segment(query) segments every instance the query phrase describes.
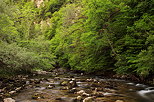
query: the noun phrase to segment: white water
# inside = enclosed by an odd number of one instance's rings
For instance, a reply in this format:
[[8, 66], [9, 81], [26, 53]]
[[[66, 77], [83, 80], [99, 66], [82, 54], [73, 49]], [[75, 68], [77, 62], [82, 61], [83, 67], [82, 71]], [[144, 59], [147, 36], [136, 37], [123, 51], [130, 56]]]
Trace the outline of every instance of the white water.
[[150, 102], [154, 102], [154, 87], [148, 87], [143, 90], [138, 91], [137, 93], [144, 98], [150, 101]]

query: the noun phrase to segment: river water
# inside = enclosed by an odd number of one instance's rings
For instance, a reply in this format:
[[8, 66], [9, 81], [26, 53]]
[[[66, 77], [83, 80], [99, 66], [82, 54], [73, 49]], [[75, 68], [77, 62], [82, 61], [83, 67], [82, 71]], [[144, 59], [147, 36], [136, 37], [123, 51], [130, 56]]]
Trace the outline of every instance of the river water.
[[[152, 87], [145, 85], [137, 83], [135, 83], [123, 80], [113, 79], [107, 79], [100, 77], [92, 76], [94, 77], [88, 76], [83, 76], [76, 74], [68, 74], [66, 75], [62, 75], [57, 77], [53, 77], [47, 76], [49, 77], [44, 78], [44, 76], [40, 76], [32, 78], [28, 81], [25, 83], [27, 84], [25, 88], [16, 95], [13, 97], [16, 101], [17, 102], [83, 102], [81, 101], [75, 101], [76, 97], [79, 96], [83, 99], [87, 97], [91, 97], [93, 98], [93, 102], [154, 102], [154, 87]], [[76, 82], [77, 86], [69, 87], [68, 83], [72, 80]], [[80, 90], [85, 91], [86, 94], [80, 94], [79, 91], [82, 91]]]

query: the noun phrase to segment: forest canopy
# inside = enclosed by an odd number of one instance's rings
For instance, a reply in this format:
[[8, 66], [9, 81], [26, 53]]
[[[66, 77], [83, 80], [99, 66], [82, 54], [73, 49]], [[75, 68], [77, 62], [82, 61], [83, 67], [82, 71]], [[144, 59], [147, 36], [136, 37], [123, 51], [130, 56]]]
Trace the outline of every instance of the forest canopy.
[[11, 74], [16, 73], [30, 72], [37, 69], [50, 71], [56, 68], [62, 67], [73, 70], [78, 70], [88, 72], [93, 72], [100, 71], [105, 72], [109, 71], [121, 74], [133, 74], [141, 76], [146, 77], [154, 73], [154, 4], [154, 0], [0, 0], [0, 77], [1, 77], [9, 73]]

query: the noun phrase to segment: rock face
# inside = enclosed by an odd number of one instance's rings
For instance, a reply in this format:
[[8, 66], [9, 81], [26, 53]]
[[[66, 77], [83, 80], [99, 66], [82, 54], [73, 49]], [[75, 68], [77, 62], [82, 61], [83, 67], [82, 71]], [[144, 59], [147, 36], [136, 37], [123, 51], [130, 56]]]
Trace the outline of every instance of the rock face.
[[6, 98], [2, 101], [7, 102], [15, 102], [15, 100], [11, 98]]

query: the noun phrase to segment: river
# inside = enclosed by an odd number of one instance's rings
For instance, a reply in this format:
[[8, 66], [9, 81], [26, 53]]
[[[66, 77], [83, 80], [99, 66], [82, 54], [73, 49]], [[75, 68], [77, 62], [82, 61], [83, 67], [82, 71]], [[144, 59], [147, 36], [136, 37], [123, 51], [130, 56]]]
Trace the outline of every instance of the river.
[[[72, 73], [68, 74], [62, 75], [56, 77], [52, 77], [48, 76], [44, 77], [45, 76], [39, 76], [31, 78], [30, 80], [26, 82], [26, 87], [13, 97], [16, 101], [17, 102], [80, 102], [87, 97], [91, 97], [93, 101], [94, 102], [154, 102], [154, 87], [152, 87], [145, 85], [128, 81], [116, 79], [107, 79], [100, 76], [84, 76], [77, 74]], [[71, 83], [76, 84], [71, 86]]]

